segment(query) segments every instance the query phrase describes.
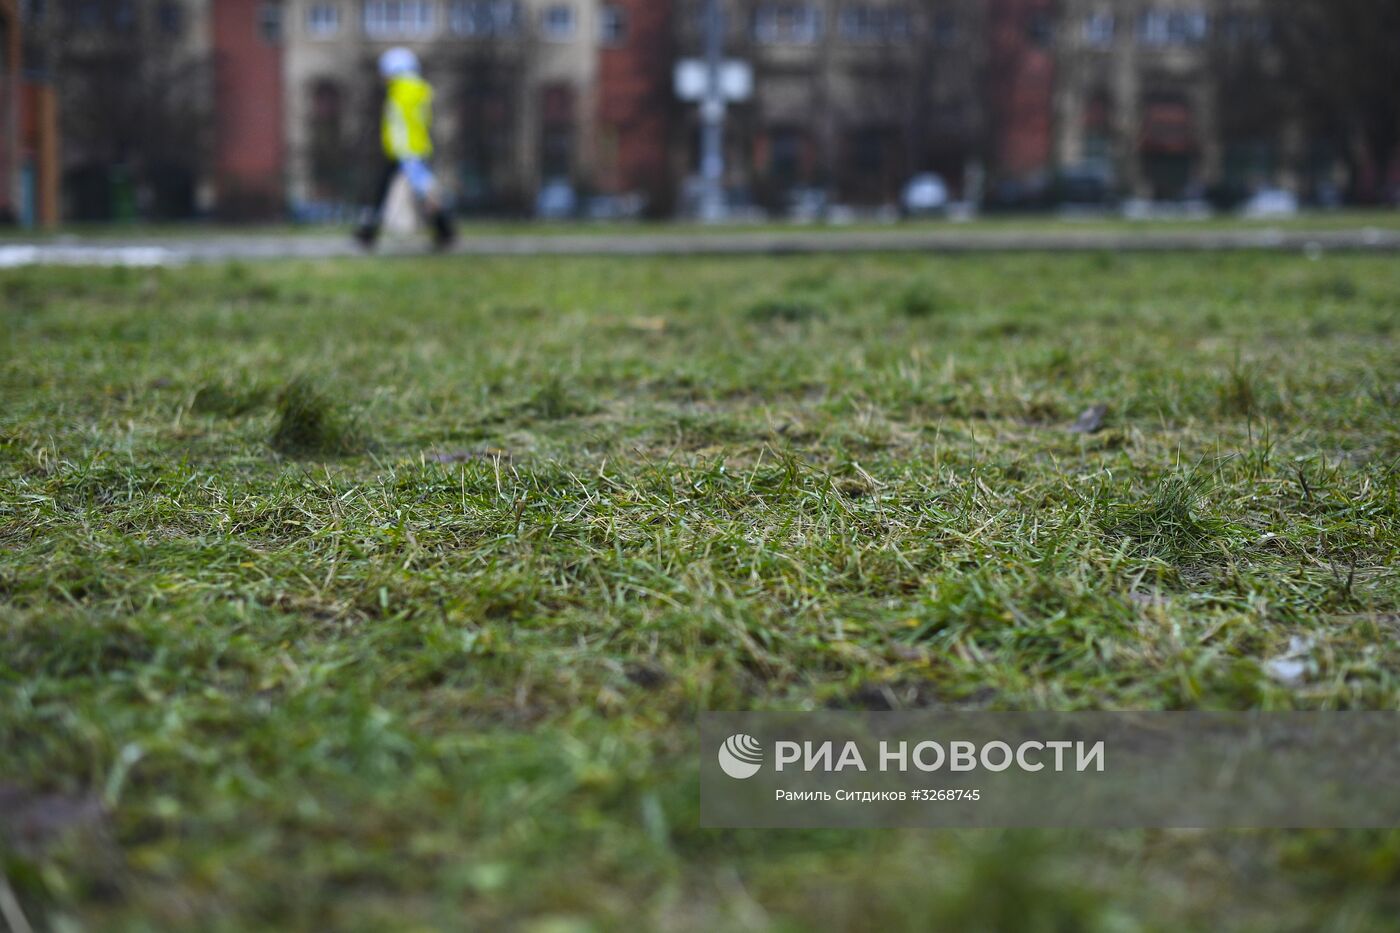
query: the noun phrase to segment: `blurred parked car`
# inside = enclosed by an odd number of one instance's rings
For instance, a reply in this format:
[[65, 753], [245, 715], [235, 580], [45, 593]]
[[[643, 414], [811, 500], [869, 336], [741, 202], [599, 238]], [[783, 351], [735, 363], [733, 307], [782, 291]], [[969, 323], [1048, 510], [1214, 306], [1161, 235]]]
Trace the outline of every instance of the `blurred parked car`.
[[565, 179], [559, 178], [545, 182], [537, 195], [535, 212], [538, 219], [547, 220], [563, 220], [575, 218], [578, 210], [578, 197], [571, 183]]
[[901, 195], [900, 207], [906, 217], [941, 216], [947, 211], [950, 199], [946, 183], [939, 175], [931, 173], [924, 173], [913, 176], [906, 184]]
[[1296, 216], [1299, 212], [1299, 200], [1292, 192], [1279, 188], [1266, 188], [1258, 191], [1245, 202], [1242, 212], [1245, 217], [1253, 219], [1283, 218]]

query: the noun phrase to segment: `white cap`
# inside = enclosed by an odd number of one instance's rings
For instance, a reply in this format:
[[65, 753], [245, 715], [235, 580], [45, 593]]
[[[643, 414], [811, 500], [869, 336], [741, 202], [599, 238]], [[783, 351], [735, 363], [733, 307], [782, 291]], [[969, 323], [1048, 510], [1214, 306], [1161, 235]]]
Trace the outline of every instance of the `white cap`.
[[386, 50], [379, 59], [379, 69], [382, 77], [387, 79], [406, 74], [419, 74], [420, 66], [417, 56], [408, 48], [397, 47]]

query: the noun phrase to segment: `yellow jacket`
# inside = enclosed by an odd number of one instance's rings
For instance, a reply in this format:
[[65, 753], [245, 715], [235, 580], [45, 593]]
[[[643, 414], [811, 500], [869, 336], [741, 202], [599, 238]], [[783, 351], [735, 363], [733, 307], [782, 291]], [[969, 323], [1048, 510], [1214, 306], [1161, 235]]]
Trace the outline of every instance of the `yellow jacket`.
[[425, 159], [431, 156], [433, 151], [431, 136], [433, 90], [430, 85], [418, 75], [406, 74], [393, 77], [388, 84], [382, 123], [382, 142], [386, 155], [393, 160]]

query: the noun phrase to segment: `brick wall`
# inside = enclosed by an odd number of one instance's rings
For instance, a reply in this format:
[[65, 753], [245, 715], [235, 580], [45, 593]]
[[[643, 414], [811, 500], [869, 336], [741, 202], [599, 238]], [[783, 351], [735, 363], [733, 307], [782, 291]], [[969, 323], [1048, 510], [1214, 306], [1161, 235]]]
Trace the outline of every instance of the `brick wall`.
[[212, 14], [213, 53], [214, 57], [217, 212], [228, 218], [249, 219], [276, 217], [283, 210], [285, 143], [284, 139], [282, 58], [280, 46], [267, 35], [259, 18], [264, 0], [214, 0]]
[[621, 10], [627, 21], [624, 39], [619, 44], [600, 44], [597, 94], [598, 110], [598, 187], [605, 193], [617, 194], [639, 192], [648, 197], [648, 211], [657, 212], [668, 210], [672, 192], [668, 169], [668, 143], [675, 106], [671, 75], [674, 59], [671, 0], [612, 0], [611, 5]]
[[1051, 0], [992, 0], [989, 9], [991, 120], [994, 136], [994, 174], [1002, 178], [1020, 180], [1051, 167], [1054, 124], [1055, 57], [1052, 33], [1054, 26], [1054, 6]]

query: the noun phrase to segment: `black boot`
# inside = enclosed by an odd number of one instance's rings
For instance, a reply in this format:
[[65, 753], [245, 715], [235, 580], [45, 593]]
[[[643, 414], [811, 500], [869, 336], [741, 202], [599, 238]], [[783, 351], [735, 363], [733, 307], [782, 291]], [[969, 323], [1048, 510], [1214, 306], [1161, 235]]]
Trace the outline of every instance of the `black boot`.
[[456, 232], [449, 212], [445, 210], [439, 210], [432, 216], [432, 222], [434, 234], [433, 240], [435, 249], [439, 251], [444, 251], [451, 247], [456, 239]]
[[376, 244], [379, 232], [378, 224], [367, 222], [358, 226], [354, 232], [353, 236], [357, 243], [365, 250], [373, 250]]

